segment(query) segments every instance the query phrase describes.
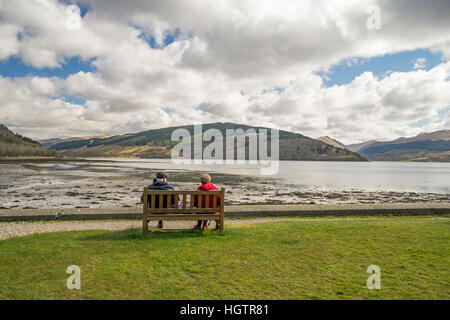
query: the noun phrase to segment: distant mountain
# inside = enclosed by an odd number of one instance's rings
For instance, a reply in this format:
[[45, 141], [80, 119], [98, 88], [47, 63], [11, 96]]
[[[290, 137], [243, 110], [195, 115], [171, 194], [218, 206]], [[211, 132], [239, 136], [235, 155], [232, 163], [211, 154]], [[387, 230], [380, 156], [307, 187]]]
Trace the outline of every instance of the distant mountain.
[[44, 146], [48, 148], [54, 145], [67, 141], [66, 139], [58, 138], [52, 138], [54, 139], [50, 139], [38, 140], [39, 144], [40, 143]]
[[14, 133], [9, 130], [5, 125], [0, 124], [0, 157], [55, 157], [59, 155], [56, 151], [48, 149], [39, 143], [33, 140]]
[[74, 141], [81, 140], [85, 140], [97, 138], [107, 138], [111, 136], [105, 135], [100, 135], [98, 136], [94, 136], [78, 137], [66, 138], [68, 139], [57, 138], [38, 140], [38, 142], [48, 148], [60, 143]]
[[358, 152], [362, 149], [374, 143], [379, 142], [375, 140], [370, 140], [372, 141], [362, 142], [364, 143], [353, 144], [347, 145], [346, 148], [347, 149], [354, 152]]
[[450, 162], [450, 130], [444, 130], [430, 133], [423, 133], [411, 138], [400, 138], [393, 141], [381, 142], [373, 142], [358, 150], [357, 152], [371, 160], [390, 161], [433, 161]]
[[[186, 129], [193, 135], [194, 125], [186, 125], [188, 126], [172, 127], [145, 131], [133, 134], [120, 135], [104, 138], [81, 139], [72, 141], [68, 141], [53, 145], [52, 148], [61, 152], [66, 155], [84, 157], [127, 157], [150, 158], [170, 158], [172, 148], [179, 142], [175, 141], [171, 141], [171, 134], [176, 129]], [[280, 145], [279, 155], [281, 160], [299, 160], [350, 161], [365, 161], [367, 160], [356, 153], [340, 148], [322, 142], [299, 134], [286, 131], [279, 131]], [[267, 129], [269, 128], [255, 127], [232, 123], [218, 123], [203, 124], [203, 132], [212, 128], [220, 130], [224, 136], [227, 129], [244, 129], [242, 130], [254, 129], [258, 132], [259, 129]], [[210, 143], [206, 142], [203, 145], [204, 147]], [[246, 145], [246, 152], [248, 152], [248, 145]]]
[[317, 140], [321, 141], [330, 145], [332, 145], [339, 148], [347, 149], [347, 147], [345, 145], [338, 141], [327, 136], [324, 136], [317, 138]]

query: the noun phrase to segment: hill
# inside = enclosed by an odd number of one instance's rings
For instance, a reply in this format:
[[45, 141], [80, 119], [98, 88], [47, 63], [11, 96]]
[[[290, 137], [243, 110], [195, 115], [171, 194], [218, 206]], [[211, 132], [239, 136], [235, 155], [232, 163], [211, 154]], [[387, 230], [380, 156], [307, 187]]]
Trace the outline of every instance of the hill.
[[330, 145], [332, 145], [336, 147], [346, 149], [346, 146], [340, 142], [327, 136], [323, 136], [316, 139], [320, 141], [321, 141]]
[[[119, 135], [106, 138], [102, 138], [98, 137], [90, 139], [85, 139], [63, 142], [52, 146], [52, 148], [61, 152], [66, 155], [82, 157], [127, 157], [150, 158], [170, 158], [172, 148], [179, 142], [171, 140], [171, 135], [174, 130], [179, 129], [187, 129], [193, 136], [194, 130], [194, 125], [182, 126], [157, 129], [131, 134]], [[310, 160], [341, 161], [365, 161], [366, 159], [351, 151], [336, 147], [300, 134], [286, 131], [279, 131], [280, 145], [279, 155], [281, 160]], [[209, 129], [218, 129], [225, 136], [226, 130], [231, 129], [235, 130], [239, 128], [245, 130], [254, 129], [258, 132], [259, 129], [269, 129], [262, 127], [253, 127], [239, 124], [218, 122], [218, 123], [203, 124], [203, 132]], [[210, 143], [204, 142], [204, 147]], [[246, 150], [248, 153], [248, 145], [246, 145]]]
[[422, 133], [414, 137], [408, 138], [403, 137], [392, 141], [382, 142], [373, 142], [358, 150], [359, 153], [371, 160], [390, 161], [431, 161], [450, 162], [450, 130], [444, 130], [430, 133]]
[[55, 157], [59, 155], [56, 151], [48, 149], [39, 143], [33, 140], [14, 133], [9, 130], [4, 124], [0, 124], [0, 157]]

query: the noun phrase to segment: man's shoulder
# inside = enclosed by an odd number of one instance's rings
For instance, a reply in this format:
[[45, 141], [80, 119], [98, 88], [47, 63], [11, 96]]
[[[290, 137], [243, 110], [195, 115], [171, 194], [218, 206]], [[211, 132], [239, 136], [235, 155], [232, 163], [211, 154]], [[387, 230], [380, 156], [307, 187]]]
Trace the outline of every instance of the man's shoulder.
[[158, 185], [156, 185], [152, 184], [148, 186], [148, 189], [151, 190], [174, 190], [174, 189], [171, 185], [167, 184], [161, 185], [162, 184]]

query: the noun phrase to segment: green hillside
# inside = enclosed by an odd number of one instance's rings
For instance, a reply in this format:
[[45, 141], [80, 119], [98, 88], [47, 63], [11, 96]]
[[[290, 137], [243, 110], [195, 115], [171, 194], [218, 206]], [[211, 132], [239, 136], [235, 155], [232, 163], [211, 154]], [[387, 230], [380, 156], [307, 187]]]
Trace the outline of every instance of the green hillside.
[[59, 155], [56, 151], [48, 149], [42, 145], [35, 141], [26, 137], [16, 134], [12, 132], [4, 125], [0, 123], [0, 157], [55, 157]]
[[[176, 141], [171, 141], [171, 134], [176, 129], [187, 129], [193, 136], [194, 132], [194, 125], [186, 125], [188, 126], [172, 127], [145, 131], [133, 134], [118, 135], [106, 138], [97, 138], [64, 142], [53, 146], [52, 148], [70, 156], [91, 157], [127, 157], [150, 158], [170, 158], [172, 147], [179, 143]], [[332, 146], [320, 141], [299, 134], [286, 131], [279, 131], [280, 145], [280, 160], [322, 160], [329, 161], [333, 160], [356, 161], [363, 161], [366, 159], [351, 151]], [[203, 132], [209, 129], [219, 129], [224, 137], [227, 129], [244, 129], [242, 130], [254, 129], [258, 132], [259, 129], [271, 129], [262, 127], [253, 127], [239, 124], [218, 122], [218, 123], [203, 124]], [[248, 145], [246, 145], [246, 152], [248, 152]], [[205, 141], [204, 146], [210, 143]]]

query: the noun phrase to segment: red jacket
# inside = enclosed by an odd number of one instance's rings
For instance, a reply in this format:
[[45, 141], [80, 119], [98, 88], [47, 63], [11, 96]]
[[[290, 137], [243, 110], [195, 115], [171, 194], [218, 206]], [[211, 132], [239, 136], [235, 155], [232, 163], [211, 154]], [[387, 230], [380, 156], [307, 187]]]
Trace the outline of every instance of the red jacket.
[[[213, 183], [207, 183], [200, 186], [197, 189], [197, 190], [202, 191], [215, 191], [219, 190], [214, 186]], [[206, 204], [206, 195], [203, 195], [202, 198], [202, 208], [205, 208]], [[209, 201], [209, 208], [213, 208], [213, 200], [214, 196], [211, 195]], [[196, 196], [194, 196], [194, 207], [198, 207], [198, 197]], [[217, 204], [218, 208], [220, 205], [220, 201], [221, 197], [219, 194], [217, 197]]]

